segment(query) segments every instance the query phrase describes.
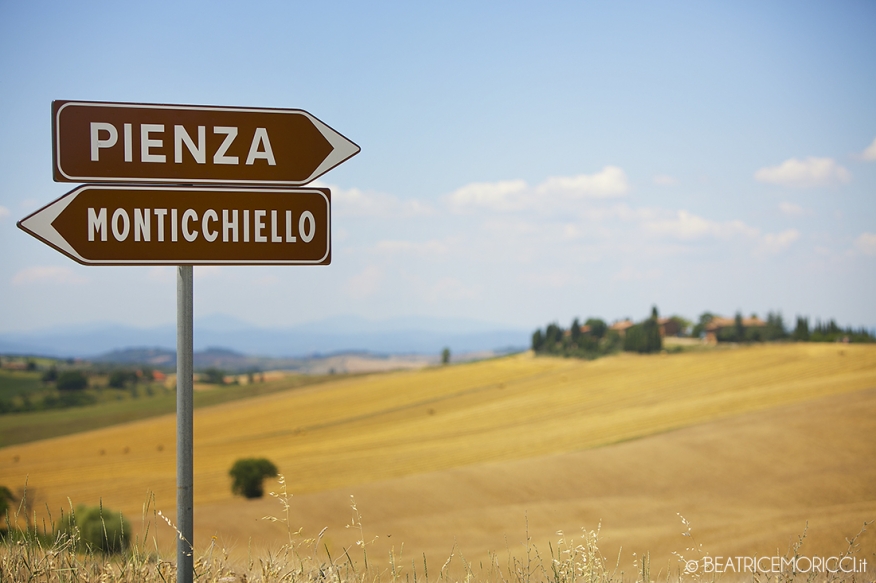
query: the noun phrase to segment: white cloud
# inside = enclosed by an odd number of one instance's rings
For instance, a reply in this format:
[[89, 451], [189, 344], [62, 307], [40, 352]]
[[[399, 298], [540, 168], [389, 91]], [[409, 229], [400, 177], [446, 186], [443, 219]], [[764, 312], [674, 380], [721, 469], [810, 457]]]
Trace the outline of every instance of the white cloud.
[[176, 267], [158, 266], [150, 267], [147, 273], [147, 278], [150, 280], [162, 282], [167, 282], [174, 281], [176, 277]]
[[847, 183], [851, 180], [851, 173], [846, 169], [838, 164], [832, 158], [823, 158], [809, 157], [804, 160], [794, 158], [787, 160], [778, 166], [762, 168], [756, 172], [754, 176], [756, 180], [766, 183], [799, 188], [826, 186]]
[[567, 269], [557, 269], [557, 270], [534, 272], [525, 273], [521, 275], [521, 279], [527, 283], [539, 287], [549, 287], [559, 289], [571, 286], [579, 279]]
[[479, 209], [500, 212], [512, 212], [533, 210], [546, 211], [569, 209], [570, 205], [585, 199], [604, 199], [624, 196], [630, 188], [625, 174], [621, 168], [614, 166], [607, 166], [595, 174], [582, 174], [575, 176], [562, 176], [550, 177], [536, 187], [532, 187], [522, 180], [471, 183], [460, 188], [445, 197], [446, 202], [454, 212], [464, 212]]
[[536, 192], [540, 195], [562, 195], [572, 198], [613, 198], [622, 196], [628, 192], [629, 186], [625, 174], [621, 168], [614, 166], [606, 166], [603, 170], [595, 174], [589, 175], [583, 174], [572, 177], [551, 177], [537, 187]]
[[759, 251], [763, 253], [775, 254], [783, 251], [800, 238], [800, 233], [795, 229], [791, 229], [778, 233], [769, 233], [762, 236]]
[[735, 235], [756, 236], [759, 231], [737, 220], [722, 223], [703, 218], [683, 210], [678, 210], [674, 217], [647, 221], [643, 222], [643, 227], [651, 233], [681, 240], [693, 240], [705, 237], [728, 238]]
[[193, 277], [196, 279], [202, 279], [214, 277], [221, 273], [221, 268], [218, 266], [214, 266], [208, 265], [206, 266], [195, 266], [193, 270]]
[[425, 297], [428, 301], [435, 302], [446, 300], [473, 300], [478, 298], [480, 294], [480, 290], [479, 286], [467, 286], [456, 278], [450, 277], [444, 277], [439, 280], [425, 292]]
[[261, 286], [274, 286], [279, 284], [281, 280], [277, 275], [269, 274], [252, 280], [254, 283]]
[[867, 255], [871, 255], [876, 256], [876, 233], [871, 233], [865, 232], [858, 237], [855, 242], [856, 248], [861, 252]]
[[653, 268], [648, 270], [642, 271], [637, 270], [631, 267], [625, 267], [611, 276], [611, 281], [616, 282], [629, 282], [655, 280], [660, 278], [662, 273], [659, 269]]
[[511, 211], [522, 210], [528, 206], [528, 190], [526, 182], [522, 180], [510, 180], [492, 183], [484, 182], [471, 183], [456, 190], [447, 197], [449, 205], [453, 210], [458, 212], [473, 208], [485, 208], [498, 211]]
[[347, 281], [346, 290], [351, 297], [358, 298], [364, 298], [373, 295], [380, 287], [381, 282], [383, 278], [383, 272], [379, 267], [371, 265], [367, 267], [361, 272], [353, 276]]
[[375, 247], [377, 251], [389, 254], [409, 254], [421, 256], [432, 256], [445, 255], [449, 250], [449, 246], [445, 241], [431, 240], [420, 242], [401, 240], [386, 240], [378, 242]]
[[66, 284], [81, 284], [88, 281], [86, 278], [76, 273], [70, 267], [56, 266], [33, 266], [24, 269], [15, 274], [12, 279], [12, 283], [16, 285], [21, 285], [35, 283]]
[[868, 161], [876, 161], [876, 137], [873, 141], [862, 153], [861, 158]]
[[654, 176], [652, 180], [654, 184], [665, 186], [670, 186], [678, 184], [678, 180], [672, 176], [661, 174]]
[[318, 186], [331, 188], [333, 215], [342, 216], [367, 216], [385, 218], [421, 216], [430, 215], [435, 212], [431, 206], [418, 200], [403, 200], [390, 194], [364, 191], [357, 188], [345, 189], [333, 186], [317, 183]]
[[10, 215], [10, 213], [9, 209], [3, 206], [0, 206], [0, 219], [4, 219], [6, 217]]
[[719, 222], [701, 217], [684, 210], [679, 210], [672, 216], [660, 219], [645, 220], [641, 223], [644, 229], [652, 234], [682, 241], [694, 241], [708, 238], [724, 240], [739, 238], [753, 245], [750, 249], [754, 256], [761, 256], [778, 253], [785, 250], [800, 238], [800, 233], [795, 228], [778, 233], [761, 234], [760, 230], [739, 220]]
[[787, 216], [796, 217], [801, 216], [808, 213], [803, 207], [796, 204], [788, 202], [780, 202], [779, 207], [780, 211]]

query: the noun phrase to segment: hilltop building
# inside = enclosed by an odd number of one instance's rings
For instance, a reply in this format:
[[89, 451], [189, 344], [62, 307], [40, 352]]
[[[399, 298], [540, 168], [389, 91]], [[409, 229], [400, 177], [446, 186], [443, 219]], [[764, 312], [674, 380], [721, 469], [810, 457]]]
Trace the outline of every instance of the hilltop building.
[[[717, 344], [718, 338], [723, 330], [736, 327], [736, 319], [716, 316], [705, 326], [705, 342], [708, 344]], [[765, 322], [755, 316], [750, 318], [742, 318], [741, 324], [744, 328], [761, 327], [767, 326]]]

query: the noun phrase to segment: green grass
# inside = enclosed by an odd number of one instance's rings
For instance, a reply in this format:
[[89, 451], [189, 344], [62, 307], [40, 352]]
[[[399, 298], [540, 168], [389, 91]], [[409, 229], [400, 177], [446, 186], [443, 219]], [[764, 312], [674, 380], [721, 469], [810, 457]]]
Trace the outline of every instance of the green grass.
[[[0, 447], [66, 435], [172, 413], [176, 410], [176, 391], [167, 391], [155, 395], [106, 401], [88, 406], [0, 415]], [[280, 380], [249, 385], [229, 385], [206, 391], [199, 391], [194, 394], [195, 409], [247, 398], [296, 388], [342, 378], [344, 375], [293, 375]], [[38, 373], [15, 372], [14, 376], [25, 375], [35, 375], [37, 388], [42, 388]], [[29, 390], [22, 383], [23, 391]], [[1, 371], [5, 376], [8, 371]]]
[[0, 399], [5, 400], [10, 400], [15, 397], [34, 392], [43, 390], [45, 387], [41, 380], [42, 373], [35, 371], [21, 371], [4, 369], [0, 369]]

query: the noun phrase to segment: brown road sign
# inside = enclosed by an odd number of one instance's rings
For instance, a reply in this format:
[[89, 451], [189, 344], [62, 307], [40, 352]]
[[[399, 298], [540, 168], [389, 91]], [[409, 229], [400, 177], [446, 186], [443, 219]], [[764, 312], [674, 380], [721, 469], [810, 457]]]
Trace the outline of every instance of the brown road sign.
[[18, 222], [20, 228], [78, 262], [87, 265], [214, 265], [297, 264], [327, 265], [331, 262], [330, 190], [321, 188], [283, 189], [83, 185]]
[[202, 106], [62, 101], [52, 103], [54, 179], [61, 182], [166, 183], [193, 183], [294, 186], [307, 184], [359, 152], [358, 146], [310, 114], [303, 110]]

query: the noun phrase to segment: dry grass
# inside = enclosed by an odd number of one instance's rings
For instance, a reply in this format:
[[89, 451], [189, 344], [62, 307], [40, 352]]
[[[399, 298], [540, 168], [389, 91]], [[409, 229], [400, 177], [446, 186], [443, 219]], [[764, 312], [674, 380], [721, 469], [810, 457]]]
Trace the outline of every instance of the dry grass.
[[[350, 542], [336, 517], [348, 514], [346, 498], [354, 490], [381, 538], [375, 549], [375, 564], [384, 565], [395, 543], [435, 550], [428, 556], [447, 556], [457, 535], [471, 560], [489, 566], [489, 549], [502, 548], [502, 532], [519, 536], [527, 512], [541, 549], [557, 527], [571, 532], [583, 525], [593, 529], [602, 518], [608, 532], [618, 524], [630, 524], [621, 507], [645, 513], [618, 535], [632, 541], [658, 540], [656, 523], [674, 532], [679, 503], [694, 502], [693, 514], [713, 537], [716, 523], [731, 529], [727, 537], [740, 549], [759, 532], [781, 532], [780, 544], [804, 526], [799, 519], [808, 503], [816, 514], [829, 512], [820, 501], [831, 498], [842, 524], [828, 523], [825, 538], [841, 540], [875, 509], [870, 470], [845, 460], [851, 496], [829, 498], [839, 487], [823, 473], [787, 472], [764, 478], [770, 451], [757, 448], [768, 436], [758, 434], [722, 451], [720, 433], [733, 430], [733, 420], [762, 415], [760, 430], [774, 422], [769, 413], [876, 386], [876, 349], [870, 346], [804, 345], [754, 347], [667, 356], [620, 356], [589, 362], [522, 356], [452, 367], [353, 379], [197, 411], [195, 422], [196, 541], [216, 540], [237, 557], [244, 556], [253, 531], [267, 533], [264, 542], [282, 540], [282, 533], [255, 519], [271, 512], [268, 501], [252, 503], [231, 498], [227, 470], [237, 457], [256, 455], [270, 458], [290, 479], [298, 521], [312, 537], [323, 525], [332, 527], [323, 540], [334, 553]], [[174, 418], [168, 417], [0, 450], [0, 475], [13, 489], [29, 477], [38, 513], [75, 503], [104, 504], [138, 517], [147, 492], [153, 490], [158, 507], [171, 510], [175, 506]], [[674, 437], [690, 435], [685, 447], [702, 446], [688, 481], [668, 479], [684, 467]], [[810, 436], [817, 442], [823, 406], [812, 410]], [[710, 514], [703, 509], [711, 502], [733, 501], [734, 488], [740, 499]], [[874, 411], [873, 399], [856, 403], [858, 413]], [[796, 491], [802, 494], [788, 507], [782, 507], [782, 497]], [[760, 488], [775, 488], [776, 496], [757, 499]], [[704, 427], [723, 427], [712, 441]], [[606, 448], [592, 448], [657, 435], [651, 438]], [[749, 483], [732, 480], [734, 474], [747, 476]], [[732, 517], [748, 508], [754, 516]], [[876, 460], [872, 446], [862, 453]], [[778, 481], [791, 480], [790, 491]], [[173, 537], [164, 532], [161, 545]]]
[[[791, 566], [772, 573], [749, 575], [704, 573], [691, 568], [691, 563], [703, 565], [704, 550], [693, 539], [689, 521], [681, 518], [690, 541], [683, 553], [673, 553], [675, 565], [654, 575], [650, 555], [634, 556], [631, 570], [626, 572], [606, 558], [600, 547], [599, 530], [582, 530], [580, 536], [568, 536], [560, 530], [553, 542], [540, 549], [526, 530], [524, 544], [515, 554], [509, 548], [507, 558], [491, 552], [486, 561], [475, 562], [466, 558], [455, 546], [439, 569], [434, 563], [431, 576], [426, 555], [407, 560], [403, 547], [397, 552], [393, 547], [382, 565], [369, 560], [369, 545], [355, 500], [351, 502], [352, 518], [347, 526], [354, 534], [354, 541], [333, 557], [329, 546], [323, 543], [324, 528], [315, 538], [305, 538], [292, 529], [290, 496], [286, 493], [284, 477], [279, 476], [280, 494], [271, 493], [282, 505], [281, 517], [263, 517], [284, 527], [286, 541], [270, 552], [254, 556], [250, 552], [245, 561], [231, 562], [228, 551], [214, 537], [207, 549], [194, 560], [194, 581], [205, 583], [379, 583], [385, 580], [394, 583], [446, 583], [462, 581], [466, 583], [618, 583], [627, 581], [639, 583], [665, 582], [748, 581], [768, 583], [867, 581], [867, 573], [801, 573]], [[0, 548], [0, 581], [108, 583], [165, 583], [178, 580], [176, 563], [162, 557], [158, 546], [150, 550], [147, 530], [122, 554], [108, 555], [78, 551], [78, 530], [49, 539], [35, 530], [15, 531]], [[853, 559], [856, 570], [860, 559], [860, 538], [863, 528], [837, 557], [842, 560]], [[781, 558], [788, 561], [802, 559], [805, 531]]]

